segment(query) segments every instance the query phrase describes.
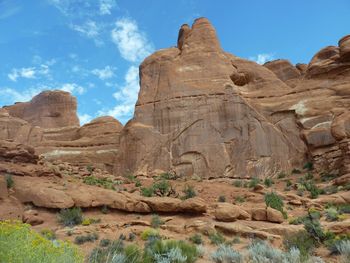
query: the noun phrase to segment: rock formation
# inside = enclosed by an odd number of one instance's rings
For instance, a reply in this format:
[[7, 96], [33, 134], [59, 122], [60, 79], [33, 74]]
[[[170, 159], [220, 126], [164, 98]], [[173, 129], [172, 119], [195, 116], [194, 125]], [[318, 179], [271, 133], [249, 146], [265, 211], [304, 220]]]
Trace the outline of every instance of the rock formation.
[[185, 177], [195, 176], [203, 178], [269, 176], [300, 166], [308, 160], [314, 163], [316, 170], [343, 174], [350, 173], [350, 116], [349, 112], [350, 72], [350, 39], [347, 35], [340, 40], [338, 46], [329, 46], [318, 52], [308, 64], [293, 65], [287, 60], [275, 60], [261, 65], [237, 57], [222, 50], [214, 28], [206, 18], [198, 18], [192, 26], [186, 25], [181, 26], [176, 47], [160, 50], [145, 59], [140, 66], [140, 90], [134, 116], [124, 127], [112, 117], [101, 117], [79, 128], [76, 112], [76, 100], [66, 92], [58, 91], [43, 92], [28, 102], [5, 107], [0, 110], [0, 139], [29, 144], [35, 148], [36, 153], [51, 161], [58, 160], [84, 165], [92, 164], [118, 175], [129, 173], [149, 175], [163, 171], [170, 171]]

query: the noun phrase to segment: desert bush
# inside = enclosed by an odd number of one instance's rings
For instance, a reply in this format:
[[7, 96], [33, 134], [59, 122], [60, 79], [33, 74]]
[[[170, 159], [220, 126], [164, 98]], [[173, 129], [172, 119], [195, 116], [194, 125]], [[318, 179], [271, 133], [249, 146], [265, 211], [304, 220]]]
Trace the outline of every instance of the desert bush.
[[169, 192], [171, 187], [169, 182], [167, 180], [163, 179], [159, 181], [158, 181], [153, 184], [153, 188], [155, 193], [160, 196], [164, 196], [168, 195]]
[[301, 263], [300, 252], [297, 248], [293, 247], [287, 252], [284, 252], [276, 248], [274, 248], [267, 243], [265, 242], [257, 241], [259, 242], [254, 242], [249, 246], [248, 251], [249, 262], [256, 263], [281, 263], [279, 262], [288, 263]]
[[151, 222], [151, 226], [154, 228], [158, 228], [165, 223], [164, 222], [159, 216], [160, 215], [156, 215], [156, 214], [152, 216]]
[[198, 245], [203, 244], [202, 236], [199, 234], [197, 233], [189, 237], [189, 240], [193, 243]]
[[293, 247], [298, 249], [300, 252], [300, 257], [302, 261], [303, 262], [307, 260], [310, 256], [315, 247], [314, 239], [305, 231], [298, 231], [300, 232], [286, 236], [284, 240], [284, 246], [287, 251], [291, 250]]
[[72, 262], [83, 263], [83, 256], [75, 246], [70, 243], [57, 240], [49, 240], [33, 230], [31, 230], [30, 225], [19, 222], [5, 221], [0, 221], [0, 262], [9, 262], [18, 263], [22, 262], [31, 263], [58, 262], [59, 263]]
[[143, 263], [167, 262], [182, 263], [191, 263], [195, 262], [199, 255], [199, 253], [195, 245], [193, 245], [181, 240], [180, 241], [176, 240], [161, 240], [159, 239], [149, 244], [145, 247], [143, 259]]
[[243, 185], [243, 184], [242, 180], [235, 180], [233, 183], [234, 186], [237, 187], [242, 187]]
[[324, 212], [326, 220], [329, 221], [337, 221], [339, 218], [339, 214], [336, 208], [334, 207], [328, 207], [330, 208], [326, 208]]
[[338, 244], [336, 245], [337, 249], [339, 252], [340, 253], [342, 262], [347, 263], [345, 262], [350, 262], [350, 240], [345, 240], [347, 241], [342, 241]]
[[159, 237], [159, 231], [153, 228], [148, 228], [144, 230], [141, 234], [141, 239], [145, 241], [146, 241], [151, 238], [154, 237]]
[[196, 196], [196, 194], [195, 190], [193, 186], [186, 185], [184, 189], [183, 188], [183, 192], [184, 194], [183, 199], [187, 199], [192, 198]]
[[93, 242], [97, 240], [98, 240], [98, 235], [96, 233], [92, 233], [90, 234], [84, 235], [80, 235], [75, 237], [74, 243], [79, 245], [83, 244], [87, 242]]
[[11, 174], [6, 174], [5, 177], [7, 189], [13, 188], [14, 184], [14, 182], [13, 178]]
[[309, 213], [309, 216], [305, 218], [304, 223], [304, 228], [307, 232], [314, 240], [316, 242], [319, 244], [321, 244], [325, 239], [325, 234], [320, 223], [318, 219], [312, 218], [312, 217]]
[[141, 195], [145, 197], [152, 197], [154, 195], [154, 191], [153, 187], [143, 187], [145, 188], [141, 188]]
[[111, 244], [111, 240], [109, 239], [101, 239], [100, 242], [99, 246], [100, 245], [102, 247], [107, 247]]
[[339, 205], [338, 208], [339, 213], [344, 214], [342, 213], [350, 214], [350, 204], [341, 204], [343, 205]]
[[238, 252], [233, 249], [229, 246], [225, 245], [220, 245], [218, 249], [213, 253], [211, 255], [211, 259], [216, 263], [243, 263], [243, 256]]
[[141, 187], [142, 185], [140, 180], [138, 179], [136, 179], [135, 183], [135, 187]]
[[270, 178], [265, 178], [264, 183], [265, 186], [267, 187], [271, 187], [272, 185], [273, 183], [274, 185], [274, 181]]
[[73, 207], [75, 208], [61, 209], [61, 210], [58, 215], [58, 221], [65, 226], [72, 226], [81, 224], [83, 220], [83, 217], [81, 209], [78, 207]]
[[309, 171], [307, 174], [306, 172], [305, 179], [306, 180], [310, 180], [314, 179], [313, 173], [312, 175]]
[[284, 204], [282, 198], [274, 192], [270, 192], [265, 194], [265, 202], [266, 206], [270, 207], [277, 210], [281, 212], [285, 219], [286, 217], [287, 219], [287, 215], [283, 208], [284, 206]]
[[310, 171], [312, 171], [314, 167], [312, 162], [308, 162], [304, 164], [303, 169]]
[[94, 185], [105, 188], [106, 189], [115, 190], [114, 183], [110, 178], [98, 178], [92, 175], [84, 177], [83, 182], [86, 184], [90, 185]]
[[250, 188], [254, 188], [259, 184], [260, 180], [259, 178], [255, 177], [253, 177], [249, 182], [248, 187]]
[[218, 202], [226, 202], [226, 196], [222, 195], [220, 195], [218, 199]]
[[242, 203], [246, 201], [245, 198], [246, 197], [240, 196], [236, 196], [235, 198], [235, 202], [238, 203]]
[[226, 240], [224, 236], [219, 232], [211, 232], [213, 233], [209, 233], [209, 240], [210, 240], [212, 244], [219, 245], [225, 242]]

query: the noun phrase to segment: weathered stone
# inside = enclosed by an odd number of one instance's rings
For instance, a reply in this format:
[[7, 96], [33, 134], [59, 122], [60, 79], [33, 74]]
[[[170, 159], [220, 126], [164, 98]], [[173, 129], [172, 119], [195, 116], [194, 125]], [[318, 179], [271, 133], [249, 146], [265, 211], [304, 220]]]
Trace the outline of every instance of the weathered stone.
[[282, 213], [279, 211], [270, 207], [267, 207], [266, 212], [266, 220], [270, 222], [277, 223], [282, 223], [284, 220]]
[[221, 221], [228, 222], [232, 222], [238, 219], [249, 219], [250, 217], [249, 213], [248, 213], [240, 207], [239, 206], [228, 203], [218, 203], [216, 207], [214, 213], [216, 220]]

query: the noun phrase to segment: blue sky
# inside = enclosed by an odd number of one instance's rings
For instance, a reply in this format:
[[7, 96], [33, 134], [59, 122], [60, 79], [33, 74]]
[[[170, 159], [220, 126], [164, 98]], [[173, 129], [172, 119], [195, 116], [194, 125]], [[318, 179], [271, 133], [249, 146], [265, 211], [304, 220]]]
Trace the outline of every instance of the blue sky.
[[124, 123], [132, 117], [139, 88], [138, 83], [138, 66], [143, 59], [157, 49], [175, 46], [179, 27], [184, 23], [192, 24], [194, 18], [204, 16], [209, 18], [215, 27], [223, 48], [233, 54], [262, 63], [267, 60], [281, 58], [289, 59], [293, 63], [308, 63], [313, 55], [324, 46], [337, 45], [337, 41], [343, 36], [350, 33], [350, 0], [295, 0], [291, 1], [271, 0], [220, 1], [200, 0], [63, 0], [0, 0], [0, 106], [12, 104], [17, 101], [26, 101], [39, 92], [48, 89], [60, 89], [72, 92], [78, 99], [78, 113], [82, 123], [102, 115], [111, 115]]

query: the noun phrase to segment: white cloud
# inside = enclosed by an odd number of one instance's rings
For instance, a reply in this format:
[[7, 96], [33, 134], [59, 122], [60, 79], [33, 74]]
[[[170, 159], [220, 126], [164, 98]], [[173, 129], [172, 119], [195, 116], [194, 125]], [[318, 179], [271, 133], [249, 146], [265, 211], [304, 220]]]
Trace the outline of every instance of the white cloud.
[[263, 64], [274, 59], [274, 55], [270, 53], [261, 53], [263, 54], [259, 54], [256, 56], [249, 57], [249, 60], [252, 60], [259, 64]]
[[12, 88], [0, 88], [0, 94], [1, 100], [2, 102], [12, 104], [16, 102], [25, 102], [31, 100], [34, 96], [38, 94], [42, 91], [46, 89], [45, 87], [42, 87], [27, 89], [23, 91], [18, 91]]
[[80, 95], [84, 93], [85, 91], [85, 89], [81, 86], [77, 84], [73, 83], [66, 83], [64, 84], [60, 87], [56, 88], [63, 91], [69, 92], [73, 94], [78, 94]]
[[93, 118], [91, 115], [87, 114], [78, 114], [79, 119], [80, 121], [80, 125], [83, 125], [91, 121]]
[[114, 68], [110, 66], [106, 66], [105, 68], [101, 69], [94, 69], [90, 72], [95, 75], [102, 80], [110, 79], [110, 78], [114, 77]]
[[100, 6], [99, 7], [99, 11], [101, 15], [109, 15], [111, 14], [111, 10], [116, 6], [116, 1], [114, 0], [100, 0], [99, 2]]
[[31, 79], [35, 78], [35, 73], [36, 75], [35, 69], [34, 67], [30, 67], [28, 68], [24, 68], [18, 69], [16, 68], [12, 69], [11, 73], [8, 74], [8, 78], [13, 81], [17, 81], [18, 78], [27, 78]]
[[126, 18], [117, 20], [115, 24], [115, 28], [111, 32], [112, 41], [116, 44], [119, 51], [122, 57], [126, 60], [132, 62], [138, 62], [140, 61], [153, 52], [153, 46], [148, 40], [144, 33], [139, 30], [136, 21]]
[[93, 39], [95, 43], [97, 46], [101, 46], [103, 43], [103, 42], [100, 38], [100, 33], [102, 29], [102, 26], [98, 24], [95, 21], [89, 20], [82, 24], [83, 25], [72, 24], [71, 23], [70, 28], [78, 32], [84, 36], [88, 38]]
[[133, 112], [135, 104], [136, 103], [139, 89], [139, 74], [137, 66], [131, 66], [128, 70], [125, 76], [125, 83], [123, 87], [117, 92], [113, 94], [113, 95], [119, 103], [112, 109], [99, 111], [99, 116], [105, 115], [109, 115], [114, 117], [123, 122], [127, 121]]

